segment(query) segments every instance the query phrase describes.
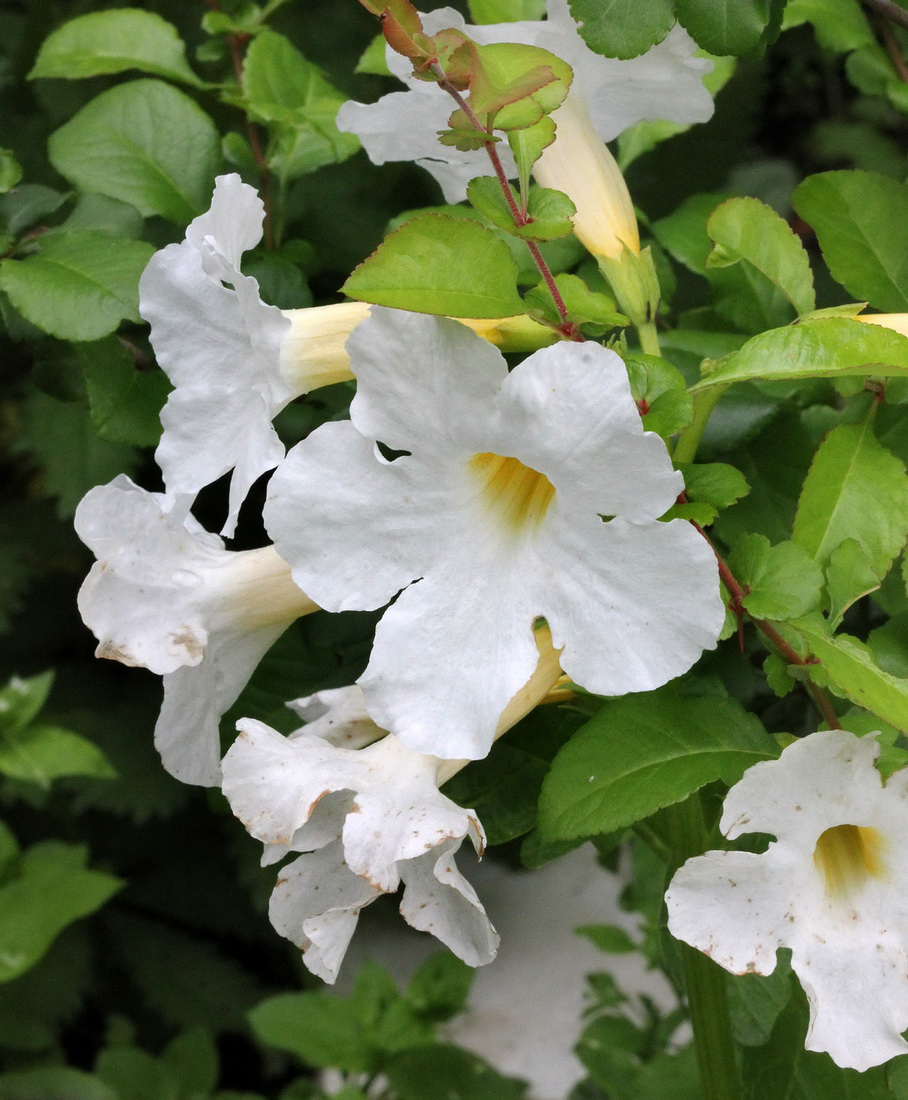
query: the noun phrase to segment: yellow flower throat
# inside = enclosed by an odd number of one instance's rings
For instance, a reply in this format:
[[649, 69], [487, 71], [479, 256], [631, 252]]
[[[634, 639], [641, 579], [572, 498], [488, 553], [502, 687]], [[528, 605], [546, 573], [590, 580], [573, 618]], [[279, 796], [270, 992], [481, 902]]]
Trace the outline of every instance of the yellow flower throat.
[[545, 475], [525, 465], [518, 459], [489, 452], [474, 454], [468, 464], [480, 485], [480, 498], [483, 504], [510, 532], [517, 533], [537, 528], [544, 518], [555, 494], [555, 488]]
[[870, 877], [885, 878], [885, 866], [882, 856], [885, 841], [882, 834], [874, 828], [843, 824], [826, 829], [818, 839], [814, 855], [814, 862], [824, 879], [828, 896], [841, 899], [860, 889]]

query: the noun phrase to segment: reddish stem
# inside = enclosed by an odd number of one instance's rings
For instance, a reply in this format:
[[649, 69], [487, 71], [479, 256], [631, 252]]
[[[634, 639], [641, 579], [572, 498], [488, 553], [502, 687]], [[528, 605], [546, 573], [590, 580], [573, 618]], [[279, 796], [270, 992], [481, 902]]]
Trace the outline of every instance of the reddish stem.
[[[693, 525], [706, 540], [716, 556], [720, 577], [731, 595], [732, 604], [739, 621], [739, 639], [742, 631], [744, 610], [743, 601], [747, 593], [744, 588], [737, 580], [703, 528], [692, 520]], [[748, 613], [749, 618], [753, 624], [773, 647], [786, 663], [801, 666], [809, 666], [817, 663], [816, 658], [802, 658], [768, 621], [756, 617]], [[842, 729], [841, 725], [837, 714], [825, 692], [818, 685], [807, 679], [805, 686], [829, 728]]]
[[[489, 157], [505, 198], [514, 223], [518, 227], [529, 225], [531, 220], [518, 203], [497, 151], [495, 142], [490, 139], [489, 131], [482, 124], [467, 101], [447, 79], [441, 66], [436, 62], [431, 68], [439, 80], [439, 86], [453, 98], [475, 129], [486, 136], [484, 146]], [[559, 331], [564, 337], [580, 343], [584, 338], [577, 327], [568, 320], [566, 306], [551, 271], [536, 242], [527, 240], [527, 245], [534, 262], [552, 298], [560, 319]]]
[[[265, 248], [272, 251], [275, 246], [272, 213], [271, 215], [272, 199], [271, 183], [272, 178], [265, 154], [259, 129], [247, 116], [246, 121], [246, 132], [252, 154], [259, 172], [259, 190], [264, 208], [263, 232]], [[237, 84], [242, 88], [244, 50], [251, 36], [244, 33], [230, 33], [226, 37]], [[203, 0], [207, 8], [215, 13], [220, 11], [219, 0]]]

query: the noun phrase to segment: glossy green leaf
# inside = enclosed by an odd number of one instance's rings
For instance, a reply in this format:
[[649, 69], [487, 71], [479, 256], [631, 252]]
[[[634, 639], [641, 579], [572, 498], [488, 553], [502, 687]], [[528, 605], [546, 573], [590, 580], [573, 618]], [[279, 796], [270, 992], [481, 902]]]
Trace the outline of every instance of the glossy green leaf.
[[831, 552], [826, 569], [826, 582], [829, 601], [829, 624], [832, 629], [836, 629], [849, 607], [859, 599], [880, 587], [881, 578], [873, 569], [867, 554], [857, 539], [849, 538], [842, 542]]
[[[568, 321], [581, 325], [589, 325], [588, 335], [595, 336], [602, 335], [607, 329], [628, 324], [628, 318], [617, 312], [614, 300], [608, 295], [591, 289], [579, 276], [567, 273], [558, 273], [554, 280], [566, 308]], [[525, 305], [533, 309], [546, 321], [552, 324], [560, 324], [560, 317], [549, 289], [543, 281], [526, 293]]]
[[138, 321], [138, 280], [155, 249], [145, 242], [117, 239], [85, 231], [73, 231], [62, 235], [53, 235], [43, 240], [40, 252], [20, 260], [9, 259], [0, 261], [0, 286], [15, 306], [32, 324], [61, 339], [76, 341], [96, 340], [112, 332], [123, 319]]
[[664, 39], [676, 20], [672, 0], [569, 0], [571, 12], [579, 24], [580, 34], [592, 50], [607, 57], [627, 59], [639, 56]]
[[508, 131], [533, 126], [562, 104], [573, 78], [573, 72], [568, 64], [551, 52], [536, 46], [513, 43], [494, 43], [477, 47], [478, 63], [471, 85], [470, 104], [475, 114], [492, 119], [496, 130]]
[[763, 535], [753, 534], [738, 539], [729, 558], [729, 563], [736, 578], [747, 592], [743, 600], [744, 608], [755, 618], [782, 621], [802, 616], [819, 606], [823, 577], [821, 569], [806, 551], [794, 542], [784, 542], [774, 546]]
[[609, 701], [556, 756], [542, 790], [539, 807], [539, 830], [546, 839], [566, 839], [615, 831], [653, 814], [656, 810], [682, 800], [697, 789], [720, 778], [731, 785], [751, 764], [777, 755], [760, 722], [732, 699], [718, 695], [688, 696], [666, 687], [656, 691]]
[[192, 99], [173, 87], [156, 80], [143, 79], [117, 85], [92, 100], [70, 120], [49, 137], [49, 153], [52, 164], [65, 178], [85, 192], [96, 192], [132, 204], [145, 216], [158, 214], [182, 226], [209, 206], [214, 178], [220, 166], [220, 141], [213, 122]]
[[703, 378], [693, 389], [694, 393], [709, 386], [743, 381], [849, 377], [898, 377], [908, 375], [908, 339], [891, 329], [839, 317], [824, 317], [761, 333], [747, 341], [740, 350], [716, 359], [706, 359], [702, 365]]
[[[810, 651], [820, 661], [820, 670], [828, 677], [829, 685], [834, 691], [881, 718], [898, 730], [908, 733], [908, 679], [894, 677], [880, 668], [868, 647], [855, 638], [845, 635], [830, 636], [822, 623], [810, 619], [796, 621], [791, 624], [805, 641]], [[814, 675], [814, 666], [807, 666]]]
[[18, 875], [0, 887], [0, 981], [7, 981], [26, 971], [41, 958], [64, 927], [100, 908], [122, 885], [120, 880], [108, 874], [86, 868], [86, 851], [81, 848], [50, 841], [31, 846], [22, 856]]
[[796, 314], [809, 313], [815, 306], [813, 279], [807, 254], [800, 242], [784, 220], [769, 207], [755, 198], [732, 198], [721, 204], [710, 216], [707, 225], [707, 232], [714, 245], [706, 261], [707, 270], [728, 267], [741, 263], [749, 263], [771, 281], [787, 298]]
[[795, 191], [792, 200], [797, 212], [815, 231], [825, 259], [834, 278], [856, 298], [866, 300], [883, 312], [903, 312], [908, 310], [908, 186], [878, 173], [858, 171], [832, 171], [808, 177]]
[[781, 18], [786, 0], [676, 0], [676, 13], [679, 21], [701, 47], [717, 55], [741, 55], [753, 52], [766, 41], [774, 39], [781, 25]]
[[335, 125], [336, 112], [347, 97], [331, 85], [318, 68], [304, 57], [286, 37], [266, 29], [252, 39], [245, 56], [243, 86], [244, 102], [252, 117], [273, 126], [273, 139], [269, 145], [268, 158], [273, 169], [286, 181], [328, 164], [341, 162], [357, 151], [359, 142], [355, 135], [340, 132]]
[[693, 401], [685, 386], [683, 377], [677, 369], [665, 359], [641, 354], [625, 355], [632, 394], [642, 414], [642, 422], [646, 431], [654, 431], [667, 438], [681, 430], [691, 422], [693, 411]]
[[908, 536], [908, 484], [903, 463], [877, 442], [872, 418], [859, 424], [841, 425], [832, 430], [818, 449], [804, 484], [795, 518], [792, 538], [825, 568], [834, 549], [847, 539], [855, 539], [864, 551], [871, 568], [882, 578], [903, 547]]
[[577, 212], [574, 203], [560, 191], [543, 188], [531, 188], [527, 208], [528, 224], [518, 226], [499, 182], [496, 177], [482, 176], [472, 179], [468, 186], [467, 197], [475, 209], [493, 224], [513, 235], [528, 240], [542, 241], [555, 239], [569, 235], [573, 230], [572, 216]]
[[203, 83], [187, 65], [185, 46], [174, 26], [155, 13], [135, 8], [120, 8], [81, 15], [65, 23], [50, 34], [43, 43], [28, 78], [55, 78], [70, 79], [117, 73], [131, 69], [137, 69], [158, 76], [199, 86]]
[[141, 370], [123, 345], [113, 337], [101, 342], [81, 345], [78, 354], [83, 367], [93, 424], [100, 438], [117, 443], [125, 443], [137, 446], [156, 446], [161, 434], [160, 413], [172, 386], [161, 370]]
[[374, 253], [356, 268], [342, 288], [342, 292], [353, 298], [372, 303], [420, 312], [459, 317], [487, 318], [513, 315], [524, 312], [524, 305], [516, 290], [517, 268], [506, 245], [488, 229], [474, 221], [430, 214], [412, 219], [390, 234]]

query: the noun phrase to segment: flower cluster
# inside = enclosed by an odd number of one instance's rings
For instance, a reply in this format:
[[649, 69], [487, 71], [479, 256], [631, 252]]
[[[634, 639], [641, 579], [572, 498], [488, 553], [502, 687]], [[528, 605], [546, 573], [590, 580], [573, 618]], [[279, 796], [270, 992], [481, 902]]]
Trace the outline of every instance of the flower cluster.
[[[158, 360], [173, 384], [157, 454], [165, 493], [152, 494], [123, 478], [89, 492], [79, 510], [76, 529], [98, 558], [82, 589], [79, 608], [99, 641], [98, 655], [145, 667], [164, 677], [164, 701], [155, 735], [166, 768], [185, 782], [221, 786], [236, 815], [264, 846], [266, 864], [296, 855], [280, 872], [270, 909], [275, 928], [298, 944], [310, 969], [333, 981], [363, 906], [404, 884], [401, 912], [412, 926], [431, 932], [474, 966], [492, 959], [498, 941], [480, 902], [453, 860], [466, 836], [480, 854], [485, 838], [478, 817], [441, 794], [438, 788], [544, 698], [562, 673], [590, 692], [611, 696], [652, 690], [685, 672], [718, 637], [725, 617], [713, 550], [686, 520], [660, 520], [685, 488], [660, 436], [644, 430], [620, 354], [592, 342], [553, 342], [555, 333], [525, 317], [466, 322], [352, 303], [286, 312], [265, 304], [241, 257], [260, 240], [264, 206], [252, 188], [232, 175], [218, 177], [210, 210], [190, 223], [184, 240], [155, 254], [141, 281], [141, 306]], [[641, 117], [701, 118], [711, 109], [681, 30], [637, 63], [609, 62], [586, 51], [562, 2], [551, 3], [548, 22], [474, 28], [477, 40], [541, 43], [575, 65], [575, 89], [555, 120], [566, 136], [546, 152], [538, 172], [553, 179], [572, 159], [569, 135], [579, 129], [608, 158], [601, 140]], [[355, 687], [295, 703], [306, 724], [289, 738], [250, 718], [239, 722], [240, 735], [221, 762], [219, 720], [237, 699], [267, 649], [296, 619], [309, 613], [383, 609], [368, 665]], [[235, 551], [200, 526], [190, 511], [200, 490], [222, 476], [231, 476], [223, 535], [230, 537], [253, 482], [273, 469], [262, 519], [271, 545]], [[324, 423], [286, 454], [272, 420], [290, 401], [316, 387], [355, 379], [349, 420]], [[511, 370], [497, 346], [516, 334], [520, 349], [539, 348]], [[396, 102], [408, 118], [431, 101], [420, 84]], [[469, 156], [444, 178], [463, 182], [475, 172]], [[438, 26], [458, 25], [453, 12], [434, 14]], [[368, 117], [349, 104], [341, 120]], [[629, 229], [621, 247], [639, 247]]]

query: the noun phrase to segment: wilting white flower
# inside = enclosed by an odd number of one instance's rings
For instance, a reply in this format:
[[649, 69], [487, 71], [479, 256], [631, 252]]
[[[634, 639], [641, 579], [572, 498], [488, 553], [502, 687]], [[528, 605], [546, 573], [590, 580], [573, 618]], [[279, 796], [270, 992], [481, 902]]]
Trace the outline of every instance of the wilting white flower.
[[260, 722], [245, 719], [238, 724], [241, 733], [223, 761], [223, 792], [250, 833], [267, 845], [304, 853], [281, 871], [270, 905], [270, 917], [277, 930], [301, 947], [307, 967], [325, 980], [333, 983], [363, 906], [404, 883], [401, 913], [414, 928], [432, 933], [471, 966], [492, 960], [499, 940], [472, 888], [457, 869], [453, 856], [466, 836], [480, 855], [486, 838], [475, 814], [456, 805], [438, 791], [438, 759], [412, 752], [390, 735], [361, 749], [340, 748], [307, 729], [288, 739]]
[[[446, 757], [478, 758], [488, 751], [502, 709], [531, 675], [537, 659], [532, 624], [545, 617], [566, 673], [589, 690], [608, 695], [650, 690], [687, 670], [704, 648], [714, 646], [724, 618], [714, 554], [686, 522], [655, 523], [684, 487], [659, 436], [643, 431], [621, 358], [595, 344], [561, 344], [535, 353], [510, 372], [497, 351], [456, 322], [377, 308], [347, 342], [358, 386], [349, 421], [323, 425], [292, 450], [273, 476], [265, 509], [266, 526], [301, 587], [328, 610], [376, 609], [398, 596], [379, 623], [368, 668], [360, 680], [372, 718], [414, 750]], [[389, 463], [376, 448], [376, 441], [407, 453]]]
[[75, 530], [98, 558], [79, 591], [81, 617], [99, 640], [96, 655], [147, 668], [164, 677], [164, 701], [155, 732], [155, 743], [169, 772], [185, 782], [212, 785], [219, 779], [218, 719], [232, 705], [266, 651], [295, 619], [318, 608], [293, 582], [289, 568], [272, 547], [235, 552], [225, 550], [221, 539], [204, 531], [180, 505], [168, 511], [166, 497], [143, 490], [122, 475], [109, 484], [91, 489], [77, 508]]
[[[254, 480], [277, 465], [286, 452], [271, 422], [290, 401], [314, 389], [352, 378], [344, 343], [354, 327], [367, 315], [369, 306], [356, 302], [282, 311], [261, 301], [257, 280], [240, 272], [241, 256], [261, 240], [264, 205], [255, 190], [232, 174], [217, 177], [210, 209], [190, 223], [184, 240], [154, 254], [140, 280], [140, 311], [151, 326], [150, 338], [159, 364], [175, 387], [161, 414], [164, 431], [156, 455], [169, 494], [193, 494], [231, 470], [228, 516], [221, 533], [232, 536], [240, 508]], [[517, 352], [539, 347], [556, 338], [551, 331], [524, 316], [464, 322], [492, 342]]]
[[[467, 26], [461, 15], [451, 8], [441, 8], [423, 17], [429, 35], [449, 26], [461, 29], [480, 45], [509, 42], [542, 47], [568, 63], [574, 69], [574, 80], [565, 104], [552, 116], [559, 129], [555, 143], [546, 150], [534, 171], [541, 184], [567, 192], [579, 210], [574, 226], [590, 227], [586, 235], [598, 239], [597, 227], [605, 217], [603, 206], [621, 216], [629, 248], [637, 237], [636, 221], [619, 171], [602, 143], [611, 140], [628, 127], [645, 119], [663, 119], [681, 123], [704, 122], [712, 115], [713, 101], [701, 82], [711, 63], [694, 57], [695, 44], [681, 27], [674, 27], [665, 40], [640, 57], [628, 60], [608, 59], [592, 52], [581, 38], [565, 0], [548, 0], [548, 20]], [[447, 202], [463, 201], [470, 178], [489, 174], [490, 166], [484, 150], [464, 152], [439, 144], [437, 132], [447, 129], [454, 103], [433, 84], [413, 78], [410, 62], [388, 48], [388, 67], [408, 86], [408, 91], [390, 93], [371, 106], [348, 101], [337, 115], [338, 128], [357, 134], [374, 163], [412, 159], [427, 169], [440, 184]], [[504, 141], [497, 147], [510, 177], [516, 176], [516, 166]], [[607, 234], [612, 238], [623, 235], [612, 225]]]
[[874, 763], [880, 749], [873, 734], [860, 738], [839, 729], [812, 734], [786, 748], [778, 760], [756, 764], [728, 793], [719, 827], [730, 840], [750, 831], [774, 835], [766, 853], [712, 851], [689, 860], [676, 874], [666, 895], [671, 933], [703, 951], [732, 973], [770, 974], [775, 968], [777, 948], [790, 947], [793, 967], [811, 1004], [806, 1049], [827, 1052], [838, 1065], [862, 1071], [908, 1051], [901, 1033], [908, 1025], [908, 866], [905, 839], [908, 828], [908, 768], [894, 773], [884, 785]]

